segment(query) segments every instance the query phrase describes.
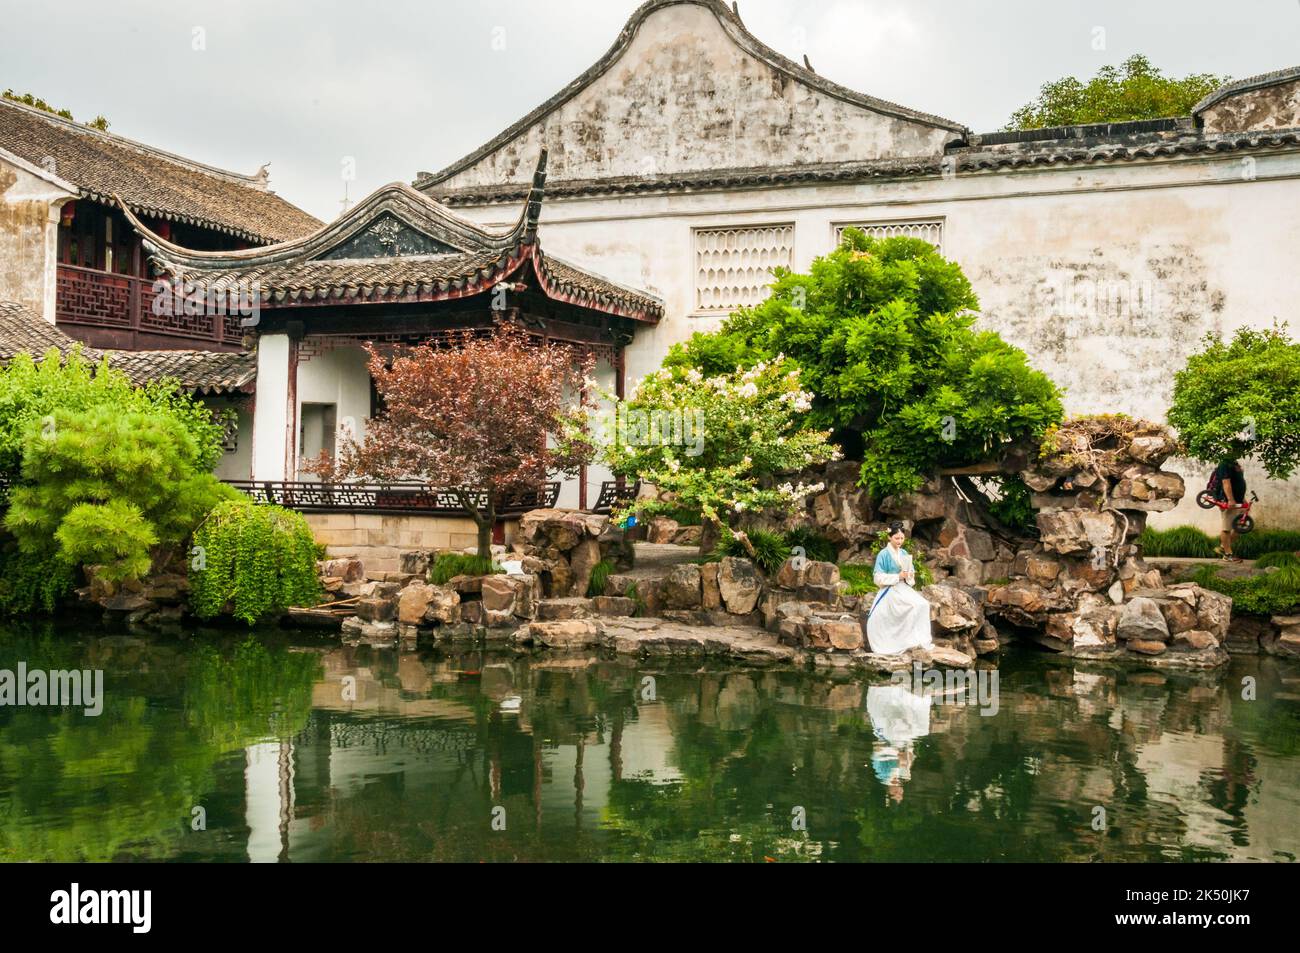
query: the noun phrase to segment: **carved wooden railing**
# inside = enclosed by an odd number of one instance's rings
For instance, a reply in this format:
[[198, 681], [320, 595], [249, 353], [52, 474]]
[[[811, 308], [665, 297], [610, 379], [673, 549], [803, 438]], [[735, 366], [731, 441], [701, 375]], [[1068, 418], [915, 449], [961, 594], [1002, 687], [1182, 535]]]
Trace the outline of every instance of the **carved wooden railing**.
[[185, 314], [184, 302], [175, 300], [170, 313], [155, 314], [153, 306], [156, 297], [151, 279], [107, 272], [76, 266], [60, 264], [57, 269], [56, 322], [61, 325], [73, 325], [179, 338], [190, 341], [220, 344], [226, 341], [239, 342], [244, 332], [239, 314], [220, 314], [204, 305], [201, 314]]
[[640, 490], [640, 482], [630, 485], [625, 482], [615, 481], [603, 481], [600, 492], [592, 511], [596, 513], [608, 513], [615, 504], [628, 503], [636, 499]]
[[[224, 481], [260, 502], [269, 502], [302, 512], [365, 512], [390, 514], [465, 515], [456, 491], [419, 483], [370, 484], [366, 483], [328, 483], [301, 481]], [[496, 512], [498, 516], [518, 515], [533, 509], [555, 507], [560, 488], [559, 482], [548, 482], [536, 491], [507, 494], [497, 499]], [[481, 508], [486, 502], [486, 490], [472, 493], [472, 502]]]

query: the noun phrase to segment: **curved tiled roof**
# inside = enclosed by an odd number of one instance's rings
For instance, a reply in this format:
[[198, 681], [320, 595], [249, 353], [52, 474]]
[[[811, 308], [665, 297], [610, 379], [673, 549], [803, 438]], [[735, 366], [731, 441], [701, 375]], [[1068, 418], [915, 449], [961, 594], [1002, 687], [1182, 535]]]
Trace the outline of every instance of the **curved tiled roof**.
[[[1158, 135], [1131, 137], [1122, 142], [1089, 142], [1075, 138], [1022, 143], [1016, 148], [979, 146], [954, 150], [945, 155], [769, 167], [718, 169], [660, 177], [631, 177], [550, 182], [547, 191], [553, 197], [682, 192], [801, 184], [866, 182], [875, 179], [888, 180], [989, 171], [1003, 171], [1058, 166], [1092, 165], [1239, 152], [1252, 152], [1300, 146], [1300, 130], [1208, 135], [1195, 134], [1174, 138]], [[437, 193], [439, 201], [454, 206], [511, 202], [521, 198], [519, 185], [456, 188]]]
[[43, 168], [52, 168], [62, 178], [75, 185], [83, 197], [110, 205], [117, 194], [135, 213], [202, 226], [259, 243], [279, 241], [316, 231], [321, 222], [267, 189], [265, 177], [241, 175], [206, 165], [0, 97], [0, 147]]
[[[664, 313], [663, 301], [652, 295], [619, 284], [544, 254], [536, 237], [546, 180], [546, 154], [543, 150], [515, 226], [505, 233], [493, 233], [453, 213], [423, 193], [398, 183], [383, 187], [333, 223], [306, 237], [263, 248], [224, 252], [198, 252], [175, 245], [154, 234], [127, 210], [127, 217], [142, 236], [155, 266], [166, 274], [192, 284], [197, 291], [240, 289], [256, 294], [264, 307], [319, 306], [374, 302], [399, 303], [448, 300], [486, 293], [505, 278], [533, 278], [539, 289], [552, 298], [621, 317], [656, 323]], [[329, 257], [389, 216], [455, 250], [437, 254], [391, 254], [372, 257]]]
[[96, 363], [106, 357], [111, 366], [122, 370], [136, 385], [167, 378], [176, 379], [187, 393], [219, 394], [251, 390], [256, 374], [256, 357], [253, 353], [217, 352], [188, 350], [106, 351], [81, 344], [51, 324], [16, 302], [0, 301], [0, 364], [7, 364], [17, 353], [24, 352], [38, 360], [52, 348], [65, 355], [77, 349], [88, 360]]
[[648, 0], [632, 14], [609, 50], [594, 64], [552, 97], [482, 146], [438, 172], [420, 174], [414, 184], [421, 189], [433, 187], [468, 168], [508, 143], [577, 95], [606, 73], [622, 56], [647, 18], [664, 7], [687, 3], [704, 7], [712, 13], [729, 36], [739, 47], [787, 77], [842, 101], [892, 117], [948, 130], [962, 136], [968, 131], [965, 126], [952, 120], [915, 110], [850, 89], [825, 78], [804, 65], [796, 63], [764, 44], [746, 29], [738, 14], [719, 0]]

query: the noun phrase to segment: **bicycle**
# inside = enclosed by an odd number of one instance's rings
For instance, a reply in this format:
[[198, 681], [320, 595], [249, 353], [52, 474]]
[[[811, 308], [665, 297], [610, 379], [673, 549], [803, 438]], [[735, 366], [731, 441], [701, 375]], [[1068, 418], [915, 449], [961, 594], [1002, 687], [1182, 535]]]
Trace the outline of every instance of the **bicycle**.
[[[1240, 534], [1246, 534], [1252, 532], [1255, 526], [1254, 520], [1249, 514], [1253, 504], [1258, 502], [1258, 495], [1252, 490], [1250, 500], [1242, 502], [1239, 506], [1242, 511], [1233, 521], [1233, 528]], [[1197, 505], [1203, 509], [1217, 508], [1224, 510], [1229, 509], [1229, 503], [1225, 500], [1218, 500], [1212, 491], [1207, 489], [1200, 492], [1196, 498]]]

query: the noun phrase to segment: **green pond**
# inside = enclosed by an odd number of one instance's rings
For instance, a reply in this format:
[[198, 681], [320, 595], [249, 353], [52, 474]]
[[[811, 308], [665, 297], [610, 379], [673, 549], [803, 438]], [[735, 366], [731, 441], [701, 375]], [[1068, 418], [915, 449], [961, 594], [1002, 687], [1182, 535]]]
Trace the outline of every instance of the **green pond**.
[[800, 671], [453, 649], [412, 652], [348, 646], [286, 632], [259, 633], [257, 641], [224, 631], [147, 638], [64, 624], [0, 628], [0, 671], [103, 671], [102, 713], [60, 707], [0, 706], [0, 860], [360, 861], [698, 861], [1296, 860], [1300, 846], [1300, 664], [1242, 657], [1217, 674], [1186, 676], [1068, 661], [1024, 648], [1001, 656], [995, 693], [972, 705], [958, 692], [928, 695], [912, 686]]

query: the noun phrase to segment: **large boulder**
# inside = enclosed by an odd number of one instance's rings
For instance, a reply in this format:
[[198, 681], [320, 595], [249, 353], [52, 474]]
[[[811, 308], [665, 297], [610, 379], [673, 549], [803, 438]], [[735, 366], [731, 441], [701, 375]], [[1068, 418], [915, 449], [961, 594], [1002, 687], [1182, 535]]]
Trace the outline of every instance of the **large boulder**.
[[433, 598], [435, 587], [418, 581], [410, 584], [399, 595], [397, 610], [397, 621], [404, 625], [417, 625], [423, 622], [426, 613]]
[[1046, 550], [1064, 555], [1086, 553], [1105, 549], [1114, 545], [1120, 537], [1122, 521], [1115, 513], [1105, 510], [1065, 509], [1036, 513], [1036, 522], [1040, 532], [1042, 545]]
[[[1152, 598], [1139, 596], [1124, 603], [1117, 625], [1117, 634], [1119, 639], [1126, 642], [1152, 642], [1167, 643], [1170, 638], [1170, 631], [1158, 603]], [[1139, 651], [1146, 651], [1130, 645], [1129, 648]]]
[[758, 603], [763, 587], [763, 578], [753, 563], [746, 559], [735, 557], [724, 557], [721, 561], [718, 576], [718, 580], [721, 599], [728, 612], [743, 615], [753, 612]]
[[671, 609], [693, 609], [701, 607], [702, 595], [702, 575], [700, 566], [688, 563], [674, 566], [666, 578], [664, 585], [665, 604]]
[[950, 638], [967, 636], [983, 628], [984, 615], [973, 598], [962, 589], [945, 585], [931, 585], [922, 589], [922, 594], [931, 604], [930, 616], [936, 636]]

